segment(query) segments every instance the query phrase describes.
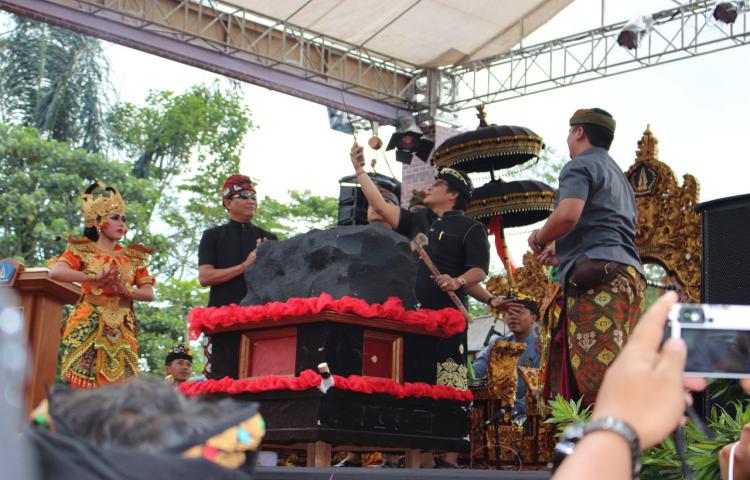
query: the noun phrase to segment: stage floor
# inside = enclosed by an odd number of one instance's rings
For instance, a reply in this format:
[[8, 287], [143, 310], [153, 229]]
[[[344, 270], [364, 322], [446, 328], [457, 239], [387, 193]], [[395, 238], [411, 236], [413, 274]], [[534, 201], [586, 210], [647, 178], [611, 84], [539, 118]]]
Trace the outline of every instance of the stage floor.
[[380, 479], [384, 478], [397, 479], [468, 479], [535, 480], [550, 479], [550, 474], [546, 471], [529, 471], [525, 472], [486, 470], [454, 469], [401, 469], [357, 468], [320, 468], [298, 467], [257, 467], [254, 479], [261, 480], [337, 480]]

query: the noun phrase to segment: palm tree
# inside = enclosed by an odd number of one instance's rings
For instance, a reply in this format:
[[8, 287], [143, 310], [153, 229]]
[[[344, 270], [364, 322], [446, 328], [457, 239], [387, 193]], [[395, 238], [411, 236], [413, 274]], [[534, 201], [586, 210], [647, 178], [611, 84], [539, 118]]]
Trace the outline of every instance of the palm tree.
[[109, 65], [103, 54], [101, 43], [96, 39], [27, 19], [12, 16], [12, 29], [0, 40], [0, 105], [3, 118], [6, 122], [35, 127], [53, 139], [66, 142], [93, 152], [101, 150], [104, 142], [105, 112], [108, 94], [111, 90], [109, 82]]

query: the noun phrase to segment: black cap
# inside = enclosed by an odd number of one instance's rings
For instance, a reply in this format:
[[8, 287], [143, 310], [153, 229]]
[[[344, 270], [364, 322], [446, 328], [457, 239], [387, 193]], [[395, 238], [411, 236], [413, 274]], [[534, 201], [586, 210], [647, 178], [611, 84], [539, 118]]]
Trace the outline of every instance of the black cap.
[[468, 202], [471, 198], [473, 190], [473, 186], [472, 182], [466, 173], [449, 167], [445, 167], [440, 169], [436, 177], [436, 179], [444, 180], [455, 190], [459, 192]]
[[180, 359], [184, 359], [188, 360], [192, 362], [193, 358], [188, 347], [183, 344], [178, 344], [172, 348], [166, 357], [165, 361], [165, 365], [169, 365], [173, 360]]

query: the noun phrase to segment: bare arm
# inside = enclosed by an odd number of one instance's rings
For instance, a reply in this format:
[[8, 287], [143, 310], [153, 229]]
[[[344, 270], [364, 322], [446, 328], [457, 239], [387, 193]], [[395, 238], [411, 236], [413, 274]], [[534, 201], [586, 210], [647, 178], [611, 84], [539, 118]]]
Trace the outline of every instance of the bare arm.
[[250, 252], [244, 261], [234, 266], [220, 269], [215, 268], [214, 265], [207, 264], [199, 265], [198, 271], [199, 277], [199, 284], [204, 287], [209, 286], [222, 284], [244, 273], [247, 268], [254, 264], [257, 258], [257, 248], [263, 243], [264, 239], [258, 239], [256, 242], [256, 249]]
[[76, 282], [80, 283], [88, 280], [87, 274], [81, 271], [74, 270], [66, 263], [62, 261], [58, 261], [49, 271], [49, 279], [62, 282]]
[[571, 198], [567, 198], [562, 200], [540, 230], [536, 230], [529, 236], [529, 244], [535, 253], [540, 253], [542, 249], [537, 248], [536, 242], [545, 245], [556, 240], [573, 230], [580, 218], [585, 205], [585, 201], [581, 199]]
[[[62, 282], [75, 282], [80, 283], [91, 280], [87, 273], [77, 270], [72, 269], [68, 264], [63, 261], [59, 261], [49, 270], [49, 279]], [[116, 267], [110, 265], [110, 268], [96, 273], [93, 280], [98, 283], [105, 283], [112, 280], [117, 272]]]
[[355, 170], [357, 179], [361, 186], [363, 194], [367, 199], [368, 203], [385, 221], [391, 228], [397, 228], [400, 216], [400, 208], [397, 206], [385, 201], [380, 191], [363, 168], [364, 160], [362, 153], [363, 149], [355, 142], [352, 147], [350, 154], [350, 159]]
[[150, 284], [146, 284], [142, 286], [135, 289], [131, 290], [127, 296], [133, 300], [144, 301], [153, 301], [155, 295], [154, 294], [153, 286]]
[[199, 276], [199, 282], [202, 287], [222, 284], [244, 273], [246, 269], [245, 262], [243, 262], [234, 266], [220, 269], [215, 268], [213, 265], [200, 265], [198, 270]]
[[563, 462], [553, 478], [557, 480], [568, 479], [595, 479], [602, 478], [602, 472], [607, 472], [607, 478], [627, 480], [633, 479], [629, 447], [625, 440], [615, 433], [604, 431], [598, 431], [584, 436], [576, 446], [574, 453]]

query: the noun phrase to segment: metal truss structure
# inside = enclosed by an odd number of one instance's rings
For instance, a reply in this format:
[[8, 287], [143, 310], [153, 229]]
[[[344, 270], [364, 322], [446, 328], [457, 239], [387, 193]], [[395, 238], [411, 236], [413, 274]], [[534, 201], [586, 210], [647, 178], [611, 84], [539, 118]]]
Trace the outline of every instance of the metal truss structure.
[[437, 119], [480, 103], [492, 103], [714, 52], [750, 43], [750, 12], [741, 12], [733, 25], [717, 23], [712, 17], [713, 2], [703, 1], [688, 3], [653, 14], [651, 28], [642, 35], [638, 49], [628, 50], [618, 45], [616, 38], [627, 21], [512, 51], [503, 55], [463, 65], [428, 69], [296, 26], [283, 19], [273, 18], [217, 0], [0, 0], [0, 8], [251, 83], [303, 98], [386, 124], [405, 114], [418, 113]]
[[421, 69], [417, 66], [295, 26], [282, 20], [273, 18], [217, 0], [0, 0], [0, 8], [25, 16], [168, 58], [211, 71], [340, 109], [383, 123], [391, 123], [396, 118], [416, 109], [411, 100], [414, 80]]
[[618, 34], [629, 22], [623, 22], [512, 51], [507, 54], [462, 66], [449, 67], [441, 71], [444, 78], [457, 88], [452, 98], [441, 102], [439, 108], [450, 111], [460, 110], [479, 103], [492, 103], [601, 78], [676, 61], [748, 44], [750, 43], [750, 11], [740, 12], [735, 23], [730, 25], [717, 22], [712, 18], [713, 2], [701, 1], [687, 4], [652, 14], [652, 27], [643, 32], [638, 48], [630, 51], [617, 43]]

